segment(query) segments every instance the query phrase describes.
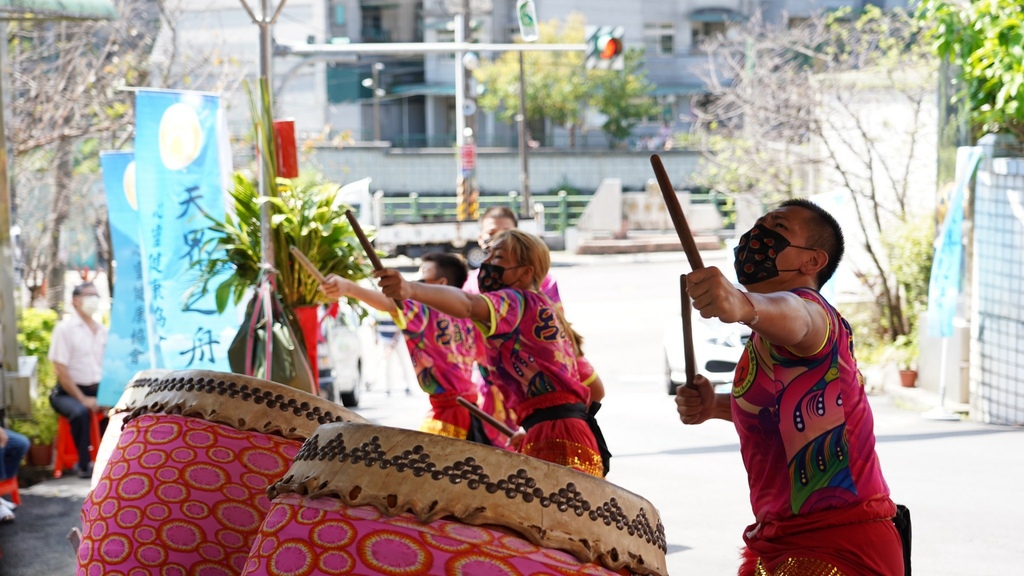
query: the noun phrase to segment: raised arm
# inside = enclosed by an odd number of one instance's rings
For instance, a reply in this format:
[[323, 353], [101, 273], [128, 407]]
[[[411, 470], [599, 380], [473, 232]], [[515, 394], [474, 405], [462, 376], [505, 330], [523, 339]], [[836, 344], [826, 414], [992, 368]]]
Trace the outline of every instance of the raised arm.
[[441, 285], [432, 285], [420, 282], [407, 282], [397, 270], [385, 269], [374, 272], [374, 276], [378, 278], [380, 287], [386, 297], [399, 300], [411, 299], [422, 303], [443, 313], [456, 318], [466, 318], [487, 324], [491, 323], [491, 310], [483, 296], [470, 294], [456, 287]]
[[330, 298], [337, 299], [344, 297], [350, 297], [355, 298], [376, 309], [393, 315], [398, 312], [395, 301], [379, 291], [367, 288], [344, 278], [332, 274], [327, 276], [327, 282], [322, 285], [323, 292]]
[[704, 318], [716, 317], [725, 322], [742, 322], [773, 344], [787, 347], [793, 352], [801, 356], [811, 355], [819, 351], [828, 333], [828, 320], [825, 312], [819, 304], [805, 300], [793, 292], [745, 293], [734, 287], [716, 267], [710, 267], [687, 274], [687, 289], [695, 307]]

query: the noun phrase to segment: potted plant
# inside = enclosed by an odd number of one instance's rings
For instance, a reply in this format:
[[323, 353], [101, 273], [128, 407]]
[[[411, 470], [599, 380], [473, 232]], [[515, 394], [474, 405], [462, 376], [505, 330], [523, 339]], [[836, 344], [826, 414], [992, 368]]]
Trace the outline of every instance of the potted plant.
[[372, 268], [345, 216], [346, 206], [338, 195], [341, 186], [328, 180], [321, 175], [308, 173], [295, 178], [277, 178], [276, 146], [272, 119], [261, 111], [269, 108], [266, 88], [262, 84], [263, 107], [257, 106], [254, 95], [249, 92], [261, 161], [262, 177], [268, 180], [267, 197], [260, 198], [256, 177], [243, 171], [234, 172], [230, 195], [233, 206], [223, 220], [211, 218], [210, 233], [201, 250], [204, 256], [193, 263], [199, 274], [195, 289], [205, 294], [213, 289], [218, 310], [222, 313], [230, 303], [237, 305], [258, 285], [264, 273], [261, 231], [261, 205], [270, 204], [270, 226], [274, 250], [274, 285], [295, 333], [308, 335], [302, 340], [315, 378], [316, 364], [317, 306], [330, 302], [320, 290], [317, 281], [290, 256], [289, 249], [295, 245], [325, 275], [334, 274], [354, 281], [368, 277]]
[[31, 443], [27, 457], [29, 465], [36, 466], [47, 466], [52, 463], [53, 451], [53, 445], [57, 432], [57, 415], [49, 403], [49, 398], [50, 387], [40, 385], [39, 396], [32, 403], [30, 416], [23, 418], [11, 418], [10, 423], [11, 429], [29, 438]]
[[913, 387], [916, 385], [917, 371], [917, 364], [919, 352], [917, 340], [910, 335], [900, 335], [894, 341], [891, 349], [892, 353], [892, 357], [896, 364], [899, 371], [901, 384], [904, 387]]

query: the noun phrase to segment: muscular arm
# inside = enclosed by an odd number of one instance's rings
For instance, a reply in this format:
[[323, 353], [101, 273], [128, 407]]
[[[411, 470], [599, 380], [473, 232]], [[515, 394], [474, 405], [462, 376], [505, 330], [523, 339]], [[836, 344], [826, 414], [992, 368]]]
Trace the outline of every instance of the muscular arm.
[[725, 322], [745, 322], [756, 332], [773, 344], [787, 347], [798, 355], [811, 355], [819, 350], [827, 335], [828, 321], [824, 310], [818, 304], [806, 300], [791, 292], [757, 293], [743, 293], [732, 285], [717, 268], [710, 267], [687, 274], [687, 291], [693, 299], [694, 306], [704, 318], [716, 317]]

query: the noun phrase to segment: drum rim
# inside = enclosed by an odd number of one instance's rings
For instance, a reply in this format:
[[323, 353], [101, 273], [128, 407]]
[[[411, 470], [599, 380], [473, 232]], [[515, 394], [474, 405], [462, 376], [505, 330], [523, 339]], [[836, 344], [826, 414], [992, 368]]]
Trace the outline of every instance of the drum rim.
[[[306, 440], [321, 424], [345, 422], [369, 422], [364, 417], [341, 406], [314, 395], [274, 382], [234, 373], [205, 370], [179, 370], [170, 372], [151, 385], [145, 395], [125, 417], [125, 423], [147, 414], [175, 414], [203, 419], [212, 422], [227, 425], [241, 431], [252, 431], [278, 435], [288, 439]], [[234, 411], [226, 409], [225, 398], [239, 403]], [[248, 411], [250, 418], [238, 418], [238, 412]]]
[[[625, 567], [640, 574], [665, 574], [667, 543], [659, 512], [647, 499], [602, 479], [528, 456], [474, 444], [473, 451], [489, 462], [481, 462], [467, 453], [465, 441], [415, 431], [362, 423], [334, 423], [321, 426], [303, 445], [285, 476], [267, 489], [270, 499], [290, 493], [310, 498], [335, 497], [350, 506], [370, 505], [391, 516], [409, 512], [425, 523], [448, 516], [466, 524], [503, 526], [537, 545], [566, 551], [583, 561], [599, 563], [615, 571]], [[425, 501], [421, 494], [441, 486], [446, 490], [464, 489], [447, 506]], [[540, 466], [558, 472], [559, 486], [541, 486], [547, 475], [535, 473]], [[428, 449], [432, 446], [444, 450], [447, 443], [452, 450], [442, 461], [434, 461]], [[592, 506], [584, 494], [604, 494], [610, 489], [615, 494]], [[355, 465], [354, 475], [340, 474], [337, 465]], [[486, 474], [485, 465], [503, 468], [496, 474]], [[380, 430], [391, 436], [382, 445]], [[629, 543], [626, 550], [618, 550], [618, 543]], [[492, 462], [489, 453], [502, 459]], [[516, 506], [516, 513], [509, 514], [510, 506]], [[357, 478], [359, 482], [346, 482], [346, 478]]]

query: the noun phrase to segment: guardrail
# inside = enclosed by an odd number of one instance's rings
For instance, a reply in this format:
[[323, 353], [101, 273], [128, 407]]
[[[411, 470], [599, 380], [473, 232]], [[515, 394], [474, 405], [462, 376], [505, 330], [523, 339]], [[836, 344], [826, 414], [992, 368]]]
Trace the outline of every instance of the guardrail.
[[[405, 196], [383, 198], [384, 218], [385, 223], [408, 222], [451, 221], [456, 219], [456, 199], [452, 196], [422, 196], [416, 193]], [[574, 227], [593, 195], [571, 194], [563, 190], [555, 194], [533, 195], [532, 202], [543, 204], [548, 225], [554, 232], [564, 232], [570, 225]], [[723, 215], [723, 228], [728, 228], [734, 220], [734, 208], [731, 199], [711, 191], [710, 193], [692, 193], [689, 200], [693, 203], [715, 203]], [[513, 191], [504, 196], [497, 195], [481, 196], [479, 200], [481, 213], [490, 207], [502, 205], [507, 206], [518, 214], [520, 209], [521, 200], [517, 192]]]

